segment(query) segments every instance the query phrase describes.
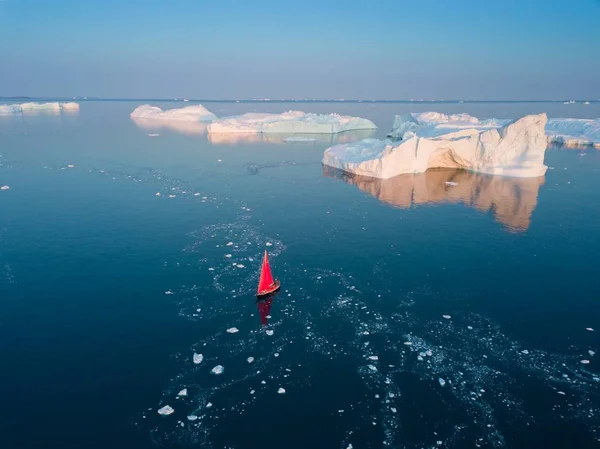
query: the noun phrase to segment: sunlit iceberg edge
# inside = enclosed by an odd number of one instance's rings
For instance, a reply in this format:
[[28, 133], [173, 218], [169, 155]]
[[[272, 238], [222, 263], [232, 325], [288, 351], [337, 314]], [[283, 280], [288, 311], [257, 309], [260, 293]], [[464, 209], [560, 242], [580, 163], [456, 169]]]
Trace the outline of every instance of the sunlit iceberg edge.
[[60, 114], [61, 112], [66, 113], [75, 113], [79, 111], [79, 104], [74, 102], [50, 102], [46, 103], [28, 102], [27, 103], [11, 104], [0, 104], [0, 116], [8, 116], [34, 114]]

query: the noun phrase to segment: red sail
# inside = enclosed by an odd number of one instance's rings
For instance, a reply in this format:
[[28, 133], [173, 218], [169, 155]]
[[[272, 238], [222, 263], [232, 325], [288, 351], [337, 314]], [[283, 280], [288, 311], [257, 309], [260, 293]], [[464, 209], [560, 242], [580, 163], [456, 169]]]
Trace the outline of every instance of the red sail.
[[265, 250], [263, 262], [261, 269], [260, 278], [258, 288], [258, 293], [268, 290], [272, 286], [274, 282], [271, 272], [268, 260], [267, 251]]

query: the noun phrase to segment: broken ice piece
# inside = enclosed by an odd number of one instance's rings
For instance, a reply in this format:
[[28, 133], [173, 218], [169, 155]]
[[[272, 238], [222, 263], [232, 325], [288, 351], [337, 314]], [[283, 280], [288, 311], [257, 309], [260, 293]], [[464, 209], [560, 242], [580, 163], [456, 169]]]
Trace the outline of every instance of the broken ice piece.
[[371, 360], [377, 361], [378, 360], [378, 356], [369, 356], [368, 359]]
[[195, 421], [199, 418], [195, 415], [191, 415], [187, 416], [187, 418], [189, 421]]
[[446, 385], [446, 381], [442, 378], [439, 378], [438, 381], [440, 385], [440, 386], [444, 387]]
[[413, 344], [412, 343], [411, 341], [407, 341], [402, 344], [409, 346]]
[[594, 356], [595, 355], [595, 351], [591, 350], [588, 350], [588, 354], [591, 356]]
[[233, 241], [232, 243], [231, 241], [227, 243], [226, 246], [232, 246], [233, 245]]
[[529, 353], [529, 351], [525, 349], [520, 352], [523, 354], [528, 355]]
[[441, 316], [445, 319], [451, 319], [451, 315], [443, 315]]
[[581, 359], [580, 363], [585, 364], [590, 364], [590, 361], [586, 359], [582, 360]]
[[167, 416], [168, 415], [172, 414], [174, 411], [174, 409], [168, 405], [165, 405], [165, 406], [159, 409], [158, 410], [158, 414]]
[[253, 363], [254, 359], [255, 361], [254, 357], [248, 357], [247, 360], [248, 363]]
[[183, 397], [183, 396], [187, 396], [188, 394], [187, 388], [185, 388], [181, 390], [178, 394], [178, 396]]
[[377, 370], [377, 368], [373, 365], [368, 365], [368, 368], [372, 371], [376, 372]]
[[167, 295], [171, 295], [174, 293], [170, 290], [166, 291], [165, 290], [165, 294]]
[[[593, 332], [594, 330], [593, 328], [589, 327], [585, 329], [587, 330], [585, 331], [588, 331]], [[6, 185], [5, 187], [7, 187]], [[4, 189], [3, 187], [2, 189]]]
[[227, 333], [231, 333], [231, 334], [239, 332], [239, 328], [238, 330], [236, 327], [232, 327], [227, 329]]
[[278, 390], [278, 394], [285, 394], [286, 392], [286, 390], [285, 389], [280, 387]]
[[202, 354], [194, 353], [193, 356], [193, 363], [196, 364], [200, 364], [203, 360], [203, 356]]
[[272, 243], [270, 242], [266, 242], [266, 246], [272, 246]]
[[210, 408], [214, 405], [210, 402], [209, 402], [206, 404], [206, 408]]
[[255, 392], [255, 390], [251, 390], [250, 393], [252, 396]]
[[270, 330], [266, 330], [266, 335], [271, 336], [274, 334], [274, 331], [269, 329]]
[[237, 268], [244, 268], [246, 267], [242, 264], [237, 264]]
[[161, 193], [160, 192], [156, 192], [155, 196], [161, 196]]
[[233, 256], [230, 254], [226, 254], [225, 256], [226, 258], [230, 258]]
[[224, 371], [224, 367], [220, 365], [216, 365], [211, 371], [211, 374], [218, 375], [222, 374]]
[[0, 190], [8, 190], [11, 188], [7, 185], [2, 185], [4, 186], [0, 187]]

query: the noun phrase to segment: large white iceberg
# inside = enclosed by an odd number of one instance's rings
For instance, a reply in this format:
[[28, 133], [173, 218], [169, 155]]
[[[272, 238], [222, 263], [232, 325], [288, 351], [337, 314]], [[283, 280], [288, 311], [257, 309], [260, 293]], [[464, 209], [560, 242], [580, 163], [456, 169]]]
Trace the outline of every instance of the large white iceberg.
[[46, 103], [30, 102], [25, 103], [15, 104], [4, 104], [0, 105], [0, 116], [7, 116], [23, 114], [42, 113], [58, 114], [63, 111], [68, 112], [79, 111], [79, 104], [74, 102], [50, 102]]
[[[419, 137], [436, 137], [451, 132], [467, 129], [485, 130], [502, 127], [510, 123], [511, 119], [491, 119], [481, 120], [468, 114], [458, 114], [450, 115], [434, 112], [418, 113], [397, 115], [394, 120], [392, 131], [388, 136], [397, 139], [406, 139], [415, 135]], [[545, 129], [548, 143], [577, 148], [589, 146], [600, 148], [600, 119], [557, 118], [548, 120]]]
[[352, 143], [332, 146], [324, 152], [323, 164], [359, 175], [385, 179], [408, 173], [420, 173], [432, 168], [455, 168], [490, 174], [519, 177], [535, 177], [544, 175], [547, 168], [543, 162], [547, 144], [544, 130], [547, 120], [546, 114], [529, 115], [498, 128], [484, 129], [469, 127], [444, 133], [421, 137], [413, 131], [406, 132], [402, 141], [394, 142], [390, 140], [368, 139]]
[[208, 127], [208, 133], [275, 133], [298, 134], [330, 134], [353, 130], [376, 129], [376, 125], [371, 121], [363, 118], [330, 114], [321, 114], [307, 113], [300, 111], [290, 111], [279, 114], [265, 113], [247, 113], [242, 115], [228, 117], [212, 122]]
[[131, 112], [130, 117], [134, 119], [170, 120], [176, 121], [197, 122], [217, 120], [217, 116], [199, 104], [180, 108], [176, 108], [163, 111], [161, 108], [147, 104], [139, 106]]

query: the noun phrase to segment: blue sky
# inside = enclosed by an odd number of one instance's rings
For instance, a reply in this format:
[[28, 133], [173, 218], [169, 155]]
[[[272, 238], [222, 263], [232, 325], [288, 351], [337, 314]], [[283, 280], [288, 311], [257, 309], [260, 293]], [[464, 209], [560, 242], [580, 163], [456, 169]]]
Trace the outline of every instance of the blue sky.
[[600, 99], [600, 0], [344, 0], [242, 0], [0, 0], [0, 95], [174, 98], [178, 97], [226, 99], [247, 98], [482, 99]]

